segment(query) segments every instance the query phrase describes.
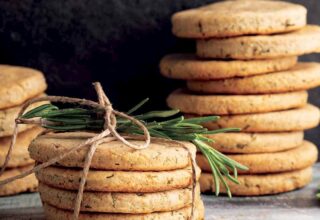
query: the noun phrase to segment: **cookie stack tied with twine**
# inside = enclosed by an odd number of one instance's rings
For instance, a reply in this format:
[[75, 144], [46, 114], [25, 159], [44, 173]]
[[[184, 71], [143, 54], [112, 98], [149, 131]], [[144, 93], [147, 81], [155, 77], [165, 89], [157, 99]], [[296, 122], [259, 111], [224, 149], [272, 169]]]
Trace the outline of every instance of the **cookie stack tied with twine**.
[[[29, 175], [35, 173], [39, 181], [39, 190], [47, 219], [135, 219], [163, 219], [176, 220], [181, 219], [200, 220], [204, 219], [204, 207], [200, 195], [200, 188], [198, 182], [200, 175], [200, 170], [195, 163], [196, 151], [196, 146], [211, 156], [219, 159], [221, 168], [227, 170], [226, 166], [234, 170], [247, 168], [213, 150], [202, 141], [207, 140], [203, 135], [208, 131], [198, 123], [210, 120], [215, 117], [208, 117], [188, 120], [180, 117], [159, 122], [155, 118], [168, 117], [175, 115], [178, 111], [153, 111], [134, 116], [129, 116], [144, 104], [145, 100], [125, 113], [114, 110], [99, 82], [94, 84], [100, 102], [74, 98], [53, 96], [36, 98], [24, 104], [17, 117], [10, 149], [14, 149], [17, 138], [18, 124], [36, 124], [48, 129], [31, 142], [29, 147], [30, 157], [37, 161], [37, 165], [32, 169], [10, 178], [0, 181], [0, 187], [11, 182]], [[73, 108], [59, 108], [52, 104], [44, 104], [27, 112], [25, 111], [30, 105], [43, 101], [66, 103], [77, 106]], [[6, 157], [10, 163], [12, 154], [8, 153]], [[236, 182], [237, 177], [227, 174]]]
[[[306, 25], [306, 10], [303, 6], [279, 1], [244, 1], [225, 1], [194, 9], [178, 12], [172, 16], [173, 32], [177, 37], [197, 39], [197, 54], [174, 54], [165, 56], [161, 61], [160, 68], [163, 75], [170, 78], [187, 80], [187, 89], [176, 90], [168, 97], [167, 102], [171, 108], [179, 109], [189, 117], [197, 115], [221, 115], [220, 120], [213, 122], [205, 123], [204, 126], [210, 129], [230, 127], [241, 128], [241, 133], [212, 134], [206, 137], [213, 139], [212, 147], [222, 152], [227, 153], [229, 157], [249, 167], [249, 171], [240, 171], [239, 179], [240, 185], [229, 183], [233, 195], [259, 195], [274, 194], [293, 190], [304, 186], [312, 180], [312, 166], [317, 159], [317, 149], [315, 145], [303, 139], [303, 131], [318, 126], [320, 116], [318, 108], [307, 103], [307, 90], [320, 85], [320, 64], [309, 62], [297, 62], [297, 56], [320, 51], [320, 27], [312, 25]], [[197, 162], [202, 170], [200, 182], [202, 192], [215, 191], [214, 182], [210, 172], [212, 167], [202, 154], [197, 154]]]
[[[11, 138], [14, 128], [13, 123], [19, 112], [22, 104], [31, 98], [43, 95], [47, 86], [43, 74], [36, 70], [28, 68], [4, 65], [0, 65], [0, 147], [0, 168], [5, 163], [6, 155], [10, 145]], [[8, 169], [4, 171], [0, 179], [1, 180], [17, 175], [33, 167], [34, 162], [30, 157], [28, 151], [28, 147], [30, 143], [41, 131], [41, 129], [32, 125], [22, 125], [16, 147], [12, 152], [12, 156], [10, 161], [7, 165]], [[34, 191], [38, 184], [34, 174], [25, 178], [17, 180], [16, 181], [4, 186], [0, 186], [0, 196], [6, 196], [28, 191]], [[35, 105], [30, 107], [32, 108], [38, 106]]]

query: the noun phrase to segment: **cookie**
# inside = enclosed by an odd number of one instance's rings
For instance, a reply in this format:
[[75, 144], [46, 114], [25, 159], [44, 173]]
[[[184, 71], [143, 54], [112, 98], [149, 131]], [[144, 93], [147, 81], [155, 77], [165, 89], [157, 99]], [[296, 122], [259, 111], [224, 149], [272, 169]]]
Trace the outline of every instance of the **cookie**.
[[[14, 122], [16, 118], [17, 118], [21, 108], [21, 106], [16, 106], [18, 107], [9, 108], [0, 110], [0, 137], [3, 137], [10, 136], [13, 134], [14, 126], [15, 125]], [[30, 124], [20, 124], [19, 127], [19, 132], [25, 131], [28, 129], [35, 127], [34, 125]], [[38, 103], [33, 104], [26, 110], [28, 111], [34, 108], [44, 104], [48, 102], [40, 102]]]
[[320, 63], [313, 63], [299, 63], [293, 68], [289, 70], [285, 71], [266, 74], [242, 78], [236, 78], [220, 80], [208, 81], [188, 81], [187, 85], [188, 89], [196, 92], [205, 93], [212, 93], [235, 94], [259, 94], [282, 93], [295, 91], [306, 90], [316, 87], [320, 85]]
[[[262, 174], [260, 173], [273, 173], [284, 172], [303, 169], [304, 168], [309, 167], [317, 161], [318, 151], [316, 146], [310, 142], [304, 141], [302, 145], [298, 147], [286, 151], [269, 153], [249, 154], [234, 154], [226, 155], [230, 158], [248, 167], [250, 169], [247, 171], [243, 171], [239, 170], [239, 173]], [[210, 165], [208, 163], [206, 158], [201, 154], [197, 154], [197, 163], [203, 171], [211, 171]]]
[[260, 133], [235, 133], [231, 132], [207, 135], [206, 136], [215, 142], [207, 143], [217, 150], [224, 153], [238, 153], [242, 154], [261, 153], [267, 153], [283, 151], [294, 148], [302, 144], [304, 135], [302, 131], [298, 131], [294, 132]]
[[169, 78], [187, 80], [205, 80], [222, 79], [234, 77], [242, 77], [274, 72], [286, 70], [294, 66], [297, 62], [297, 56], [279, 58], [277, 59], [255, 60], [245, 61], [247, 60], [203, 60], [198, 58], [192, 54], [171, 54], [166, 56], [161, 60], [160, 65], [160, 72], [165, 76]]
[[[181, 209], [168, 212], [160, 212], [144, 214], [122, 214], [100, 213], [90, 213], [86, 212], [79, 215], [79, 220], [88, 220], [86, 219], [95, 220], [124, 220], [122, 219], [131, 220], [185, 220], [190, 218], [191, 208], [190, 206]], [[73, 220], [72, 215], [73, 213], [70, 211], [59, 209], [44, 203], [44, 209], [45, 215], [47, 220], [55, 220], [59, 219], [68, 220]], [[202, 201], [199, 201], [196, 205], [194, 214], [195, 220], [204, 220], [204, 205]]]
[[[96, 192], [84, 192], [80, 211], [91, 212], [123, 213], [140, 214], [155, 212], [159, 212], [172, 211], [180, 209], [190, 205], [192, 200], [191, 197], [192, 192], [191, 188], [187, 188], [183, 189], [179, 189], [168, 191], [152, 193], [118, 193]], [[77, 191], [71, 191], [54, 188], [39, 182], [39, 191], [42, 202], [46, 203], [55, 207], [67, 210], [73, 210], [75, 200], [77, 195]], [[195, 192], [197, 196], [196, 201], [200, 199], [200, 190], [198, 185]]]
[[[11, 156], [11, 158], [7, 166], [9, 168], [19, 167], [29, 165], [34, 163], [34, 159], [33, 161], [29, 156], [28, 147], [31, 142], [37, 135], [41, 133], [43, 129], [38, 127], [34, 127], [33, 129], [30, 129], [26, 131], [19, 133], [14, 147]], [[6, 137], [0, 138], [0, 166], [4, 163], [6, 156], [7, 153], [11, 143], [11, 135], [10, 137]]]
[[[85, 191], [123, 192], [158, 192], [184, 188], [190, 186], [192, 182], [192, 171], [190, 166], [188, 168], [170, 171], [154, 172], [146, 172], [132, 171], [128, 172], [124, 171], [110, 171], [90, 170], [87, 179], [85, 187]], [[79, 187], [79, 180], [81, 176], [81, 170], [55, 167], [47, 167], [47, 168], [40, 170], [36, 175], [39, 181], [54, 187], [71, 190], [77, 190]], [[196, 173], [198, 178], [199, 178], [201, 170], [197, 167]]]
[[179, 89], [170, 94], [167, 100], [168, 106], [174, 109], [178, 109], [182, 112], [200, 115], [223, 115], [242, 114], [266, 112], [284, 110], [304, 106], [307, 102], [308, 94], [304, 91], [294, 92], [290, 93], [258, 95], [206, 95], [192, 94], [186, 90]]
[[[38, 182], [34, 174], [32, 174], [28, 176], [21, 179], [16, 180], [13, 182], [7, 184], [0, 187], [0, 196], [7, 196], [16, 194], [24, 192], [35, 192], [38, 185]], [[0, 180], [3, 180], [20, 174], [25, 171], [32, 169], [33, 165], [19, 168], [10, 169], [6, 170], [0, 178]]]
[[34, 97], [42, 93], [46, 90], [47, 86], [43, 75], [40, 71], [33, 69], [25, 67], [12, 66], [8, 65], [0, 65], [0, 109], [2, 109], [20, 105], [29, 99]]
[[[137, 171], [162, 171], [180, 169], [185, 168], [190, 165], [190, 159], [187, 150], [179, 146], [163, 143], [151, 143], [148, 148], [140, 150], [136, 150], [126, 146], [122, 143], [118, 141], [113, 141], [108, 143], [104, 143], [98, 146], [96, 151], [92, 159], [91, 168], [95, 169], [108, 170]], [[66, 150], [79, 145], [95, 135], [94, 133], [78, 132], [67, 132], [65, 133], [46, 134], [38, 137], [30, 144], [29, 149], [30, 155], [35, 161], [44, 162], [66, 151]], [[66, 167], [83, 167], [85, 156], [88, 149], [86, 146], [81, 149], [68, 155], [62, 160], [58, 162], [58, 164]], [[195, 156], [196, 148], [193, 144], [188, 142], [183, 142]], [[143, 144], [143, 141], [131, 141], [136, 144]]]
[[200, 40], [197, 41], [197, 56], [205, 58], [240, 59], [268, 59], [289, 56], [297, 56], [310, 53], [319, 52], [320, 50], [320, 43], [318, 39], [320, 38], [320, 26], [309, 25], [297, 31], [284, 34], [259, 36], [245, 36], [232, 38]]
[[[283, 111], [273, 112], [254, 114], [223, 116], [215, 122], [209, 122], [203, 124], [210, 130], [221, 128], [225, 128], [230, 127], [240, 128], [242, 132], [275, 132], [298, 131], [305, 130], [313, 128], [318, 126], [320, 118], [320, 113], [318, 108], [310, 104], [309, 104], [301, 108]], [[186, 115], [186, 117], [197, 117], [197, 115]]]
[[176, 13], [172, 16], [173, 34], [179, 37], [190, 38], [226, 37], [253, 34], [269, 34], [285, 32], [296, 30], [306, 25], [306, 16], [307, 12], [306, 8], [300, 5], [285, 2], [275, 1], [254, 1], [247, 0], [243, 1], [224, 1]]
[[[232, 182], [227, 180], [228, 184], [233, 195], [242, 196], [256, 196], [263, 195], [276, 194], [291, 191], [303, 187], [312, 181], [312, 169], [313, 168], [309, 167], [304, 169], [295, 171], [280, 173], [272, 174], [250, 175], [239, 175], [238, 180], [241, 184], [236, 184]], [[214, 180], [211, 173], [203, 173], [200, 178], [200, 182], [201, 192], [214, 192], [215, 190]], [[221, 186], [220, 192], [226, 193], [224, 186]]]

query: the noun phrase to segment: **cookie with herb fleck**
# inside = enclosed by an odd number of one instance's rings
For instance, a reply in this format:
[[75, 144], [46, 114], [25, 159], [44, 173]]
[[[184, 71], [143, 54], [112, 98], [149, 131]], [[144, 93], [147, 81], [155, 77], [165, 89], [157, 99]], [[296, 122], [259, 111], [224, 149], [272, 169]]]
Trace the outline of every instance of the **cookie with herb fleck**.
[[[220, 119], [214, 122], [210, 122], [204, 123], [204, 126], [211, 130], [221, 128], [233, 127], [240, 128], [242, 132], [277, 132], [298, 131], [310, 129], [318, 126], [320, 118], [320, 114], [319, 109], [315, 106], [309, 104], [301, 108], [293, 109], [282, 111], [272, 112], [253, 114], [237, 115], [225, 116], [221, 116]], [[190, 114], [185, 117], [196, 117], [196, 115], [190, 115]]]
[[[309, 167], [317, 161], [318, 156], [318, 152], [317, 147], [312, 143], [304, 140], [303, 144], [298, 147], [284, 151], [280, 152], [265, 153], [245, 154], [232, 154], [226, 155], [231, 159], [232, 159], [248, 167], [250, 169], [247, 171], [239, 170], [239, 173], [257, 174], [266, 173], [274, 173], [298, 170]], [[206, 159], [202, 154], [197, 154], [197, 163], [202, 170], [210, 172], [211, 168]]]
[[[104, 143], [98, 146], [91, 163], [90, 167], [94, 169], [107, 170], [136, 171], [161, 171], [181, 169], [188, 167], [191, 163], [187, 150], [179, 146], [173, 144], [153, 142], [148, 148], [140, 150], [136, 150], [129, 147], [119, 141], [113, 141], [108, 143]], [[78, 132], [66, 132], [62, 133], [50, 133], [37, 137], [29, 146], [30, 157], [39, 162], [45, 162], [71, 148], [79, 145], [85, 142], [88, 138], [92, 138], [96, 133]], [[85, 158], [88, 149], [85, 147], [77, 151], [69, 154], [62, 160], [58, 162], [58, 164], [66, 167], [83, 167]], [[196, 147], [192, 144], [188, 142], [183, 142], [188, 149], [195, 155]], [[143, 145], [143, 141], [132, 141], [132, 143]]]
[[[29, 165], [34, 163], [34, 160], [31, 159], [29, 155], [28, 148], [29, 145], [34, 138], [43, 131], [43, 129], [38, 127], [33, 128], [25, 131], [18, 134], [18, 135], [15, 146], [12, 151], [11, 158], [7, 166], [9, 168], [19, 167]], [[10, 137], [6, 137], [0, 138], [0, 165], [4, 164], [6, 156], [7, 153], [11, 143], [11, 135]]]
[[208, 144], [214, 148], [221, 152], [228, 153], [250, 154], [253, 153], [266, 153], [283, 151], [297, 147], [303, 143], [303, 139], [304, 135], [302, 131], [298, 131], [294, 132], [287, 132], [265, 133], [242, 133], [244, 132], [234, 133], [232, 132], [207, 135], [205, 135], [209, 138], [214, 140], [214, 142]]
[[[312, 181], [312, 169], [313, 168], [309, 167], [304, 169], [295, 171], [279, 173], [271, 174], [249, 175], [239, 175], [238, 180], [241, 184], [236, 184], [230, 181], [227, 182], [231, 190], [233, 195], [242, 196], [254, 196], [276, 194], [291, 191], [305, 186]], [[201, 192], [215, 192], [214, 181], [211, 173], [203, 173], [200, 178], [200, 182]], [[226, 193], [226, 190], [222, 184], [221, 187], [220, 192]]]
[[[80, 213], [79, 220], [88, 220], [86, 219], [95, 220], [124, 220], [122, 219], [131, 220], [182, 220], [189, 219], [191, 211], [191, 206], [188, 206], [181, 209], [168, 212], [159, 212], [144, 214], [123, 214], [101, 213], [90, 213], [88, 212]], [[68, 220], [73, 220], [72, 212], [54, 207], [44, 203], [44, 209], [45, 215], [47, 220], [55, 220], [59, 219]], [[195, 207], [195, 220], [204, 220], [204, 205], [202, 201], [199, 201]]]
[[309, 63], [299, 63], [294, 67], [290, 70], [266, 74], [260, 75], [241, 78], [234, 78], [221, 80], [201, 81], [189, 81], [187, 84], [188, 89], [196, 92], [205, 93], [212, 93], [235, 94], [261, 94], [280, 93], [304, 90], [312, 89], [320, 85], [320, 63]]
[[269, 34], [285, 32], [296, 30], [306, 25], [306, 16], [307, 12], [306, 8], [300, 5], [278, 1], [267, 1], [263, 0], [259, 1], [244, 0], [240, 1], [224, 1], [204, 6], [175, 13], [172, 17], [173, 32], [177, 37], [192, 38], [227, 37], [252, 34]]
[[[34, 174], [25, 177], [21, 179], [18, 179], [12, 182], [7, 184], [0, 187], [0, 196], [7, 196], [16, 194], [24, 192], [32, 192], [36, 191], [38, 184], [38, 182]], [[28, 166], [18, 168], [8, 169], [4, 172], [0, 178], [0, 180], [4, 180], [11, 177], [18, 175], [24, 172], [33, 168], [33, 164]]]
[[39, 95], [45, 91], [47, 87], [44, 76], [40, 71], [33, 69], [25, 67], [12, 66], [8, 65], [0, 65], [0, 109], [2, 109], [20, 105], [29, 99]]
[[178, 109], [182, 112], [200, 115], [225, 115], [242, 114], [266, 112], [283, 110], [300, 107], [306, 105], [308, 94], [304, 91], [277, 94], [249, 95], [207, 95], [193, 94], [186, 90], [178, 89], [169, 95], [167, 102], [168, 106], [174, 109]]
[[[12, 136], [14, 129], [14, 122], [20, 112], [21, 106], [17, 106], [15, 107], [9, 108], [0, 110], [0, 137]], [[22, 124], [20, 125], [19, 126], [19, 132], [24, 131], [36, 126], [29, 124]], [[28, 111], [34, 108], [47, 103], [48, 102], [38, 102], [40, 103], [35, 103], [29, 106], [26, 111]]]
[[160, 65], [160, 72], [165, 76], [169, 78], [187, 80], [205, 80], [222, 79], [234, 77], [242, 77], [255, 75], [286, 70], [292, 67], [296, 64], [297, 60], [297, 56], [279, 58], [275, 59], [257, 60], [252, 60], [248, 61], [244, 60], [205, 60], [197, 58], [195, 54], [171, 54], [166, 56], [161, 60]]
[[320, 38], [320, 26], [309, 25], [297, 31], [275, 35], [245, 36], [219, 39], [197, 40], [197, 55], [204, 58], [241, 59], [247, 60], [253, 59], [268, 59], [289, 56], [297, 56], [316, 52], [320, 52], [320, 43], [318, 39]]
[[[117, 192], [158, 192], [184, 188], [190, 186], [192, 182], [192, 170], [190, 166], [189, 168], [169, 171], [156, 171], [158, 172], [146, 171], [143, 172], [139, 171], [111, 171], [91, 170], [89, 171], [85, 187], [85, 191]], [[79, 187], [79, 180], [83, 171], [79, 169], [72, 169], [56, 167], [48, 167], [41, 170], [36, 173], [38, 180], [48, 185], [58, 188], [73, 190], [77, 190]], [[196, 171], [197, 179], [199, 178], [201, 170], [197, 167]]]
[[[95, 212], [120, 213], [143, 214], [155, 212], [164, 212], [177, 210], [189, 206], [192, 201], [192, 188], [185, 188], [183, 189], [177, 189], [168, 191], [151, 193], [119, 193], [111, 192], [113, 193], [101, 192], [84, 192], [80, 210], [84, 212]], [[77, 191], [64, 190], [51, 187], [40, 182], [39, 185], [39, 191], [42, 202], [46, 203], [55, 207], [67, 210], [73, 210], [75, 200], [77, 195]], [[200, 189], [198, 185], [196, 188], [196, 201], [200, 201]]]

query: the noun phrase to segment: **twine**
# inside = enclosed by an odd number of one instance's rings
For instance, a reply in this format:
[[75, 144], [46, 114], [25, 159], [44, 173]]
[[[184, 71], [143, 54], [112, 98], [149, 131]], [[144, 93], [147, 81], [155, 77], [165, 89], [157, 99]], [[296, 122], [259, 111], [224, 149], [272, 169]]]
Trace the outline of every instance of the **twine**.
[[[91, 162], [96, 149], [99, 144], [106, 143], [117, 140], [129, 147], [138, 150], [144, 149], [149, 147], [151, 140], [150, 133], [144, 124], [138, 120], [122, 112], [114, 110], [110, 101], [103, 90], [100, 83], [98, 82], [93, 84], [98, 96], [98, 103], [90, 100], [66, 97], [58, 96], [49, 96], [31, 99], [24, 104], [21, 109], [16, 120], [15, 121], [14, 130], [10, 146], [8, 150], [4, 164], [3, 164], [0, 172], [0, 176], [3, 174], [10, 160], [11, 156], [18, 134], [18, 124], [35, 124], [44, 125], [45, 121], [42, 119], [22, 119], [21, 117], [28, 107], [32, 104], [38, 102], [45, 101], [76, 104], [81, 105], [104, 111], [104, 130], [100, 133], [91, 138], [88, 139], [83, 143], [69, 149], [63, 153], [41, 164], [36, 164], [34, 168], [30, 170], [4, 180], [0, 181], [0, 187], [6, 184], [25, 177], [29, 175], [54, 164], [63, 159], [71, 153], [76, 151], [84, 147], [88, 147], [88, 151], [86, 155], [84, 164], [81, 176], [80, 183], [74, 206], [73, 219], [77, 220], [79, 216], [84, 189]], [[192, 168], [192, 199], [190, 219], [194, 219], [195, 198], [196, 178], [196, 164], [191, 152], [183, 143], [177, 141], [161, 138], [152, 138], [153, 142], [165, 143], [177, 145], [186, 150], [191, 160]], [[131, 135], [121, 136], [116, 130], [117, 121], [116, 116], [128, 119], [139, 127], [143, 131], [143, 135]], [[140, 145], [133, 144], [125, 139], [134, 140], [144, 140], [144, 143]]]

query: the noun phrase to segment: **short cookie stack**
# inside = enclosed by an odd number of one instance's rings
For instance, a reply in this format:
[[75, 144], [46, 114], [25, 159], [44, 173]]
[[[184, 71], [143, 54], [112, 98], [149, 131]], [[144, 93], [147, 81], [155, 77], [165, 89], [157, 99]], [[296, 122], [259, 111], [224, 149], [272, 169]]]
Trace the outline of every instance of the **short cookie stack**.
[[[168, 97], [167, 102], [171, 108], [179, 109], [189, 117], [197, 115], [221, 115], [218, 121], [208, 123], [204, 125], [210, 129], [233, 127], [242, 129], [241, 133], [228, 133], [209, 135], [215, 142], [212, 146], [237, 161], [249, 167], [249, 171], [242, 172], [239, 178], [241, 185], [229, 183], [233, 195], [261, 195], [281, 193], [299, 188], [309, 183], [312, 177], [312, 171], [311, 167], [317, 159], [317, 149], [315, 145], [303, 139], [303, 131], [317, 126], [320, 118], [319, 108], [307, 103], [308, 94], [306, 90], [320, 85], [320, 64], [311, 62], [297, 62], [297, 56], [320, 51], [320, 27], [312, 25], [306, 25], [306, 10], [303, 6], [279, 1], [244, 1], [225, 1], [194, 9], [178, 12], [172, 16], [173, 32], [177, 37], [192, 38], [197, 39], [197, 54], [177, 54], [169, 55], [163, 58], [160, 65], [162, 75], [172, 78], [187, 80], [187, 89], [181, 89], [174, 92]], [[201, 192], [215, 190], [210, 167], [203, 155], [197, 154], [197, 162], [204, 173], [200, 176]]]
[[[42, 73], [38, 71], [29, 68], [0, 65], [0, 167], [5, 161], [6, 155], [10, 145], [14, 127], [14, 121], [20, 111], [21, 105], [29, 99], [34, 97], [43, 95], [46, 88], [46, 83]], [[21, 125], [20, 130], [15, 147], [12, 152], [11, 160], [9, 162], [6, 170], [0, 178], [2, 180], [19, 174], [32, 168], [34, 161], [29, 157], [28, 148], [30, 143], [41, 131], [41, 129], [30, 125]], [[37, 181], [34, 175], [29, 176], [15, 181], [6, 185], [0, 187], [0, 196], [6, 196], [28, 191], [34, 191], [37, 186]]]
[[[176, 146], [160, 143], [152, 143], [147, 149], [135, 150], [118, 141], [114, 141], [99, 145], [93, 157], [86, 183], [82, 200], [79, 219], [86, 219], [99, 220], [103, 219], [122, 220], [159, 219], [180, 220], [189, 219], [191, 213], [192, 195], [192, 176], [191, 162], [188, 151], [180, 146]], [[87, 148], [70, 154], [57, 164], [43, 169], [36, 173], [39, 183], [39, 190], [45, 211], [46, 219], [50, 220], [63, 219], [72, 219], [73, 211]], [[30, 156], [39, 163], [43, 163], [73, 147], [77, 146], [93, 136], [93, 133], [77, 132], [67, 133], [51, 133], [40, 136], [33, 141], [29, 147]], [[200, 197], [200, 190], [198, 185], [195, 190], [195, 220], [204, 219], [204, 207]], [[195, 157], [196, 147], [189, 143], [185, 144]], [[200, 169], [197, 168], [196, 177], [197, 181], [200, 175]], [[142, 144], [142, 141], [132, 141], [136, 144]]]

